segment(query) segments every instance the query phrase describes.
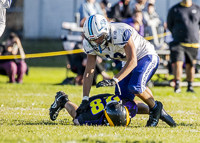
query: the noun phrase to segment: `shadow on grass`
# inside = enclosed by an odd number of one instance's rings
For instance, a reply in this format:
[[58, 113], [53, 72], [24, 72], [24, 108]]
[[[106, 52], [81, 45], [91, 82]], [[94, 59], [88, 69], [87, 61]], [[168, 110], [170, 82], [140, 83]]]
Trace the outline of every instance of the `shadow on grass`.
[[192, 123], [188, 123], [180, 122], [182, 123], [177, 124], [177, 126], [182, 126], [189, 127], [192, 126], [190, 127], [200, 126], [200, 123], [195, 123], [197, 122]]
[[13, 125], [17, 125], [15, 126], [22, 125], [74, 125], [68, 121], [70, 120], [65, 119], [63, 120], [59, 120], [55, 122], [48, 120], [12, 120], [8, 122], [9, 121], [4, 120], [0, 120], [1, 124], [4, 123], [2, 124]]
[[[102, 143], [108, 143], [113, 142], [114, 143], [118, 143], [118, 141], [107, 141], [95, 140], [88, 138], [84, 138], [86, 139], [82, 139], [81, 142], [89, 142]], [[126, 140], [128, 141], [124, 141], [124, 143], [162, 143], [162, 141], [147, 141], [149, 140], [145, 141], [130, 141]]]

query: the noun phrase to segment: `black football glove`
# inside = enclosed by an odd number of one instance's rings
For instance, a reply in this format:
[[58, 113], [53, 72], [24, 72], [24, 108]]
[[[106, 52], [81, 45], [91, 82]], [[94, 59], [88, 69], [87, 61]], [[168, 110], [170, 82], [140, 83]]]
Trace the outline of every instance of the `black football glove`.
[[114, 79], [109, 79], [111, 80], [104, 80], [99, 82], [96, 86], [96, 88], [107, 86], [114, 86], [116, 83]]
[[76, 113], [76, 117], [77, 117], [82, 113], [86, 111], [87, 111], [88, 107], [89, 109], [89, 104], [90, 104], [89, 100], [82, 100], [82, 102], [76, 111], [77, 115]]

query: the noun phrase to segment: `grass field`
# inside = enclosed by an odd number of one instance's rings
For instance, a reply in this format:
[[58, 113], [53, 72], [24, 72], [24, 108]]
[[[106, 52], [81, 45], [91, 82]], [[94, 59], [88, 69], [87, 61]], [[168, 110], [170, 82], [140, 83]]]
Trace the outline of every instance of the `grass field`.
[[[54, 122], [49, 119], [48, 110], [54, 99], [55, 93], [61, 90], [69, 94], [70, 100], [78, 104], [80, 104], [82, 97], [82, 86], [56, 85], [54, 84], [59, 83], [66, 77], [66, 72], [65, 68], [32, 68], [31, 66], [29, 76], [24, 76], [24, 84], [7, 84], [7, 77], [1, 76], [0, 77], [0, 142], [37, 142], [35, 143], [44, 142], [48, 143], [51, 142], [128, 142], [170, 142], [168, 143], [177, 142], [189, 142], [193, 143], [200, 142], [200, 97], [198, 93], [200, 93], [200, 88], [195, 88], [196, 94], [186, 93], [186, 88], [183, 88], [181, 94], [177, 94], [173, 93], [173, 88], [169, 87], [153, 87], [152, 90], [156, 100], [162, 101], [166, 111], [173, 116], [178, 126], [175, 128], [171, 128], [163, 122], [161, 120], [156, 128], [148, 128], [144, 127], [148, 118], [148, 115], [138, 115], [132, 119], [131, 124], [127, 127], [90, 126], [73, 126], [72, 119], [65, 110], [61, 111], [56, 121]], [[96, 89], [96, 88], [92, 86], [91, 95], [102, 93], [114, 93], [114, 87], [108, 87]], [[74, 76], [71, 72], [69, 75]]]

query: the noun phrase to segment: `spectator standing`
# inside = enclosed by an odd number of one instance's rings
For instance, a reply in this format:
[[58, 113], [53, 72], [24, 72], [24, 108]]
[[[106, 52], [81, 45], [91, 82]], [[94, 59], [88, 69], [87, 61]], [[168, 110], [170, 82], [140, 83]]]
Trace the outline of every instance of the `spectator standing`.
[[144, 25], [142, 21], [143, 20], [143, 16], [142, 11], [134, 11], [133, 16], [130, 18], [128, 18], [121, 21], [123, 22], [135, 28], [135, 29], [140, 35], [144, 37]]
[[95, 1], [97, 0], [87, 0], [83, 3], [82, 3], [79, 10], [81, 22], [80, 21], [80, 26], [82, 27], [84, 22], [86, 18], [90, 16], [95, 14], [99, 14], [104, 15], [104, 14], [99, 3], [97, 2]]
[[10, 8], [12, 1], [13, 0], [0, 0], [0, 37], [1, 37], [5, 29], [6, 25], [6, 9], [9, 8]]
[[184, 58], [185, 56], [186, 66], [186, 72], [187, 78], [186, 78], [188, 83], [187, 92], [194, 92], [192, 85], [192, 83], [194, 79], [195, 69], [194, 67], [196, 63], [197, 53], [198, 53], [199, 41], [199, 37], [200, 15], [200, 7], [194, 4], [193, 4], [192, 0], [182, 0], [182, 2], [177, 4], [170, 9], [168, 14], [167, 21], [168, 29], [172, 32], [173, 42], [170, 43], [171, 59], [174, 64], [174, 65], [175, 87], [174, 92], [179, 93], [181, 92], [180, 85], [183, 70], [182, 70]]
[[[6, 41], [5, 45], [1, 45], [0, 48], [0, 55], [21, 55], [21, 59], [7, 60], [0, 60], [0, 70], [5, 70], [7, 75], [8, 75], [9, 79], [9, 83], [13, 83], [17, 82], [18, 83], [22, 83], [23, 81], [23, 77], [27, 70], [27, 66], [24, 60], [25, 58], [25, 54], [23, 48], [21, 44], [21, 42], [17, 35], [15, 33], [11, 33], [9, 37]], [[17, 74], [17, 78], [15, 80], [15, 78]]]
[[124, 19], [129, 18], [132, 16], [131, 8], [130, 10], [129, 4], [130, 0], [120, 0], [119, 2], [112, 7], [112, 11], [114, 15], [113, 16], [114, 21], [119, 22], [120, 22]]

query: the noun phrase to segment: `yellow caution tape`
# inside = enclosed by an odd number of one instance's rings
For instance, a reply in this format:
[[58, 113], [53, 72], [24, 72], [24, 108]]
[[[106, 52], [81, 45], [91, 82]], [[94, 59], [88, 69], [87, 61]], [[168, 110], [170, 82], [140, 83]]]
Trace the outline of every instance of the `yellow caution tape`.
[[[158, 36], [157, 34], [158, 38], [164, 37], [172, 34], [170, 32], [166, 32], [167, 33], [158, 34]], [[153, 36], [149, 36], [144, 38], [147, 40], [151, 40], [155, 38]]]
[[[45, 57], [56, 56], [65, 55], [72, 54], [81, 53], [85, 51], [82, 49], [77, 49], [75, 50], [63, 51], [51, 52], [43, 53], [27, 54], [25, 56], [26, 60], [28, 58], [36, 58]], [[3, 59], [18, 59], [22, 57], [19, 55], [2, 55], [1, 57], [0, 55], [0, 60]], [[158, 34], [158, 38], [163, 37], [164, 37], [171, 34], [172, 33], [168, 32], [166, 33]], [[152, 36], [148, 36], [150, 37], [145, 37], [146, 40], [151, 40], [155, 38]]]
[[[58, 56], [63, 55], [74, 54], [84, 52], [83, 49], [78, 49], [74, 50], [64, 51], [52, 52], [42, 53], [30, 54], [26, 54], [25, 56], [26, 60], [28, 58], [36, 58], [43, 57]], [[7, 55], [5, 56], [0, 56], [0, 59], [14, 59], [21, 58], [21, 56], [19, 55]]]

